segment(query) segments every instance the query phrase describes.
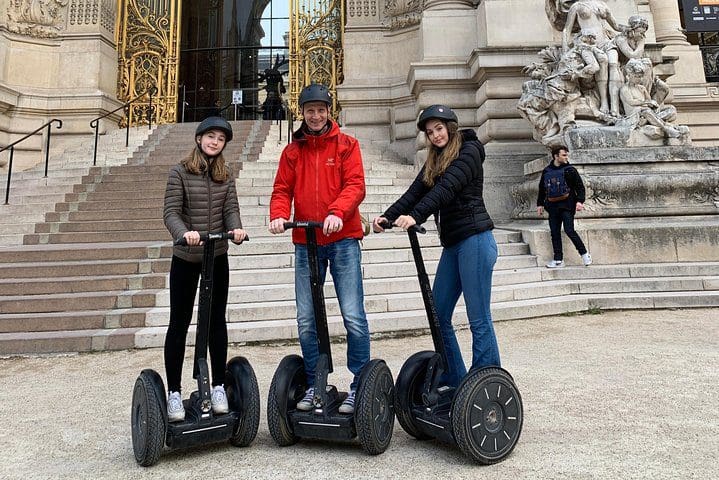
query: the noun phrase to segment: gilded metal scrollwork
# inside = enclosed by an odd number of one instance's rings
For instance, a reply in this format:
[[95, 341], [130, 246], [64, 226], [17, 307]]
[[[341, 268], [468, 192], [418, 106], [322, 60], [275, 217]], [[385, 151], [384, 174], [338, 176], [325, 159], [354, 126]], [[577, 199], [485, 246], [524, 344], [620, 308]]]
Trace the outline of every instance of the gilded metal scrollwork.
[[302, 88], [310, 83], [322, 83], [328, 87], [333, 96], [332, 114], [336, 118], [340, 109], [336, 95], [336, 88], [343, 80], [343, 56], [345, 9], [344, 0], [292, 0], [290, 7], [290, 107], [296, 116], [300, 115], [297, 99]]
[[[148, 115], [152, 115], [153, 123], [172, 123], [176, 121], [178, 60], [179, 56], [179, 26], [181, 10], [181, 0], [118, 0], [118, 16], [116, 37], [118, 48], [118, 97], [122, 102], [143, 95], [143, 99], [133, 102], [127, 117], [130, 125], [146, 124], [148, 120]], [[150, 93], [152, 93], [152, 110], [150, 110]]]

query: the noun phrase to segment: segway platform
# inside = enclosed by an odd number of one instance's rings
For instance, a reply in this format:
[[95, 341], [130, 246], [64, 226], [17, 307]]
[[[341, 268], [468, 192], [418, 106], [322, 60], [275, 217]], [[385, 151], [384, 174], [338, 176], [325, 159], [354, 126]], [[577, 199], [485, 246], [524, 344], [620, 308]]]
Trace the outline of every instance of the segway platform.
[[339, 407], [348, 395], [328, 383], [328, 376], [333, 370], [332, 359], [322, 285], [320, 279], [315, 229], [324, 227], [320, 222], [286, 222], [285, 229], [304, 228], [306, 232], [311, 285], [319, 352], [315, 378], [313, 408], [308, 411], [297, 410], [297, 403], [304, 397], [307, 386], [303, 358], [297, 355], [287, 355], [280, 363], [273, 376], [268, 397], [267, 417], [269, 430], [276, 443], [281, 446], [293, 445], [301, 438], [332, 440], [351, 440], [357, 437], [366, 452], [373, 455], [384, 452], [388, 447], [392, 436], [394, 421], [394, 384], [391, 372], [383, 360], [373, 358], [363, 369], [359, 376], [355, 400], [354, 414], [339, 413]]
[[212, 283], [214, 263], [214, 245], [217, 240], [231, 238], [229, 233], [201, 235], [201, 239], [205, 244], [203, 256], [193, 376], [197, 381], [198, 389], [183, 401], [186, 416], [183, 421], [169, 423], [167, 415], [167, 395], [162, 378], [154, 369], [144, 369], [136, 380], [133, 392], [131, 420], [133, 451], [137, 463], [143, 466], [151, 466], [158, 461], [164, 446], [176, 449], [227, 441], [236, 446], [247, 446], [254, 440], [259, 426], [259, 391], [255, 373], [246, 358], [239, 356], [233, 357], [226, 365], [224, 382], [229, 408], [228, 414], [216, 414], [212, 411], [210, 378], [207, 360], [207, 351], [212, 294]]
[[[518, 442], [523, 422], [523, 409], [521, 396], [510, 374], [500, 367], [489, 367], [474, 369], [467, 374], [457, 388], [440, 384], [442, 376], [446, 370], [447, 358], [442, 339], [431, 287], [421, 254], [417, 233], [426, 233], [422, 226], [412, 226], [408, 232], [435, 350], [417, 352], [406, 360], [397, 377], [396, 386], [396, 415], [401, 426], [407, 433], [420, 440], [434, 438], [457, 446], [468, 457], [481, 464], [491, 464], [499, 462], [509, 455]], [[391, 229], [391, 224], [382, 226]]]

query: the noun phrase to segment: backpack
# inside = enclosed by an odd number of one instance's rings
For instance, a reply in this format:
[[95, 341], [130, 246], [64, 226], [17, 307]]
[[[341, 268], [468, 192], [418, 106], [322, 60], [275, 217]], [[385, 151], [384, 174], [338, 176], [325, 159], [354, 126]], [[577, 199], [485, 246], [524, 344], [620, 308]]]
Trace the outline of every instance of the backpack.
[[544, 183], [547, 201], [551, 203], [563, 201], [570, 197], [570, 189], [566, 182], [565, 175], [566, 166], [558, 169], [547, 169], [544, 174]]

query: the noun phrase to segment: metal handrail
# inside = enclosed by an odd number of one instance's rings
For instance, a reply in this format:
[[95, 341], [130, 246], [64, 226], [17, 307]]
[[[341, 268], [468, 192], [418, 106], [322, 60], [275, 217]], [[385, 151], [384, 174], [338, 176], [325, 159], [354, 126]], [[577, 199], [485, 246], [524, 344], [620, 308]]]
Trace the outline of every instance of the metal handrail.
[[10, 155], [8, 167], [7, 182], [5, 200], [4, 204], [8, 205], [10, 189], [14, 151], [15, 145], [34, 135], [44, 128], [48, 129], [46, 141], [45, 156], [45, 164], [44, 177], [47, 177], [49, 160], [49, 151], [51, 135], [51, 128], [53, 123], [57, 122], [57, 129], [61, 129], [63, 124], [62, 120], [58, 119], [53, 119], [11, 144], [1, 148], [0, 153], [10, 148]]
[[125, 113], [126, 120], [126, 147], [129, 147], [129, 130], [130, 124], [129, 119], [129, 108], [132, 103], [149, 93], [150, 105], [148, 112], [148, 123], [150, 130], [152, 121], [151, 117], [153, 89], [151, 91], [140, 94], [114, 110], [107, 113], [90, 121], [90, 127], [95, 130], [94, 139], [93, 166], [97, 165], [96, 164], [97, 151], [99, 132], [99, 121], [122, 109], [128, 109]]

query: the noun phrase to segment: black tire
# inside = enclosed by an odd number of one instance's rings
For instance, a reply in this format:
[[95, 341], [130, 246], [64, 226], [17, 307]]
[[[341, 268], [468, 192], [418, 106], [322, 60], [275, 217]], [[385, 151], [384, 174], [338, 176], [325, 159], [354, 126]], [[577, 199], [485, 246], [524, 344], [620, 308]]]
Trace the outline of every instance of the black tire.
[[303, 397], [306, 389], [306, 376], [302, 357], [295, 355], [290, 355], [283, 358], [273, 377], [268, 395], [267, 416], [269, 430], [272, 437], [279, 446], [288, 446], [296, 443], [299, 439], [294, 434], [288, 415], [289, 411], [295, 409], [296, 405]]
[[520, 437], [523, 421], [523, 408], [521, 396], [510, 375], [501, 368], [490, 367], [472, 371], [465, 377], [457, 391], [452, 407], [452, 425], [454, 437], [459, 448], [466, 455], [481, 464], [493, 464], [501, 461], [512, 452]]
[[413, 355], [405, 361], [398, 375], [396, 382], [396, 393], [395, 402], [397, 418], [401, 427], [410, 435], [419, 440], [426, 440], [432, 437], [424, 433], [417, 427], [417, 423], [412, 413], [412, 407], [423, 405], [421, 394], [427, 368], [429, 361], [436, 353], [432, 351], [421, 351]]
[[365, 368], [359, 382], [355, 406], [355, 426], [360, 443], [368, 454], [375, 455], [383, 453], [389, 446], [392, 436], [395, 416], [394, 411], [394, 395], [395, 387], [391, 372], [383, 360], [372, 360]]
[[164, 384], [159, 374], [151, 370], [144, 370], [137, 379], [133, 390], [131, 420], [131, 430], [134, 455], [138, 464], [145, 467], [153, 465], [157, 462], [161, 454], [165, 441], [167, 428], [166, 407]]
[[238, 447], [245, 447], [251, 444], [255, 438], [259, 427], [260, 411], [260, 400], [258, 383], [254, 371], [248, 361], [243, 357], [238, 356], [233, 358], [228, 362], [225, 377], [225, 384], [227, 392], [229, 406], [232, 411], [239, 413], [239, 417], [234, 427], [230, 443]]

